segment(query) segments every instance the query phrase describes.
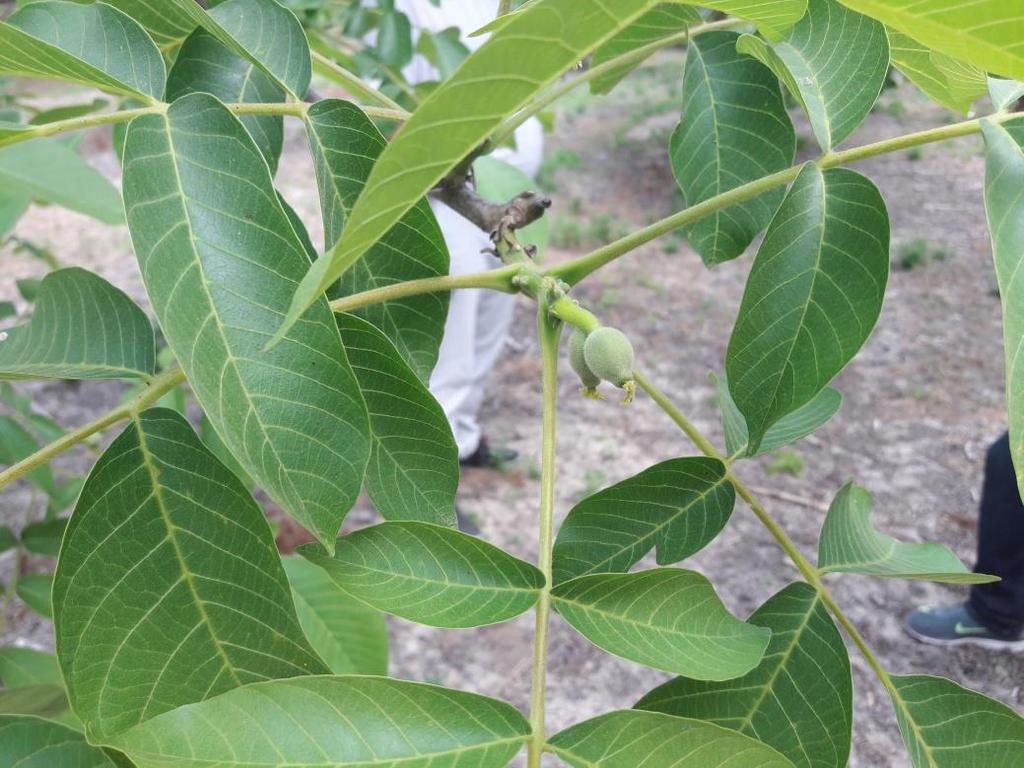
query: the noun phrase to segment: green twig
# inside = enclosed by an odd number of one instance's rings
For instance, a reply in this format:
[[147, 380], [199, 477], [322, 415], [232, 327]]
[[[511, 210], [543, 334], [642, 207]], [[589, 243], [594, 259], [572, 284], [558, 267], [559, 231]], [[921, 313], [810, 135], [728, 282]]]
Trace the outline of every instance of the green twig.
[[181, 368], [174, 368], [153, 378], [145, 389], [130, 400], [112, 409], [99, 417], [76, 429], [71, 431], [22, 460], [0, 472], [0, 489], [81, 442], [90, 436], [126, 419], [156, 401], [186, 379]]
[[531, 735], [528, 745], [528, 768], [540, 768], [546, 738], [545, 711], [545, 695], [549, 621], [551, 608], [550, 593], [552, 578], [552, 549], [554, 537], [555, 471], [555, 451], [557, 396], [557, 368], [562, 324], [551, 317], [545, 299], [541, 298], [538, 310], [538, 332], [541, 346], [543, 370], [543, 414], [538, 565], [546, 580], [536, 607], [536, 619], [532, 671], [532, 687], [530, 711]]
[[[745, 184], [696, 204], [583, 256], [552, 267], [547, 273], [573, 285], [601, 267], [659, 237], [720, 210], [753, 198], [769, 190], [789, 183], [795, 179], [803, 166], [795, 165], [786, 169]], [[982, 119], [978, 118], [917, 132], [837, 152], [826, 153], [814, 161], [822, 169], [833, 168], [867, 158], [938, 141], [980, 133]], [[995, 123], [1001, 123], [1021, 116], [1020, 113], [999, 113], [983, 118]]]
[[341, 298], [331, 302], [331, 308], [336, 313], [347, 312], [378, 303], [424, 294], [449, 291], [464, 288], [482, 288], [511, 293], [517, 290], [513, 281], [522, 268], [518, 265], [511, 265], [482, 272], [419, 279], [407, 281], [365, 291]]
[[406, 116], [398, 119], [406, 119], [409, 115], [399, 104], [378, 90], [369, 85], [356, 75], [340, 66], [326, 56], [314, 50], [312, 56], [313, 65], [317, 72], [345, 89], [354, 96], [371, 101], [396, 112], [402, 113]]

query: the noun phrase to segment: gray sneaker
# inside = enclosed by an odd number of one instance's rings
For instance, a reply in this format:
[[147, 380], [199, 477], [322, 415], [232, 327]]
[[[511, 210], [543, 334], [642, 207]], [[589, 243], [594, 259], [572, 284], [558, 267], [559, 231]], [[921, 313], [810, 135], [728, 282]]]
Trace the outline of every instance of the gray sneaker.
[[1024, 637], [1008, 637], [996, 634], [972, 617], [966, 602], [953, 605], [939, 606], [922, 606], [911, 612], [906, 618], [904, 626], [910, 636], [921, 642], [937, 645], [973, 645], [991, 649], [1018, 651], [1024, 651]]

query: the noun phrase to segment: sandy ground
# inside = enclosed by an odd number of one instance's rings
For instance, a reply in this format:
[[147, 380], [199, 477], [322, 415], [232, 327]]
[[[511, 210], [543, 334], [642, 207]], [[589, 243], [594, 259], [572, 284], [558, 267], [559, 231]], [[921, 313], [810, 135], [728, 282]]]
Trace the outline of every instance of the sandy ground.
[[[866, 161], [856, 166], [880, 185], [892, 216], [894, 252], [920, 237], [947, 257], [893, 274], [881, 322], [860, 356], [835, 382], [846, 398], [839, 416], [786, 454], [744, 463], [739, 470], [809, 555], [831, 496], [850, 477], [876, 495], [875, 525], [902, 539], [943, 541], [972, 563], [976, 507], [985, 446], [1004, 429], [1000, 317], [982, 201], [983, 165], [978, 138]], [[647, 67], [616, 99], [575, 96], [561, 110], [549, 149], [564, 159], [549, 166], [557, 240], [548, 257], [556, 260], [587, 251], [597, 241], [669, 213], [681, 206], [666, 157], [667, 138], [678, 116], [680, 63]], [[708, 372], [719, 370], [749, 265], [749, 257], [707, 271], [681, 238], [669, 237], [636, 251], [579, 287], [579, 298], [633, 337], [641, 364], [716, 441], [721, 433]], [[540, 373], [531, 306], [522, 300], [507, 352], [498, 367], [483, 417], [492, 440], [518, 449], [521, 457], [502, 473], [473, 471], [464, 478], [460, 504], [479, 521], [483, 536], [522, 557], [535, 558], [540, 430]], [[632, 474], [658, 461], [695, 452], [668, 420], [643, 396], [630, 408], [580, 398], [571, 372], [560, 381], [558, 513], [562, 517], [581, 495]], [[1024, 656], [965, 649], [949, 651], [914, 644], [900, 631], [900, 616], [917, 603], [958, 600], [964, 591], [950, 586], [849, 577], [831, 579], [838, 598], [892, 672], [944, 674], [1020, 709], [1024, 706]], [[393, 673], [504, 697], [525, 710], [528, 701], [532, 615], [477, 631], [442, 631], [393, 620]], [[549, 724], [555, 730], [613, 708], [626, 707], [668, 676], [607, 656], [554, 617], [550, 651]], [[733, 611], [745, 615], [797, 575], [749, 511], [738, 506], [725, 533], [686, 565], [707, 573]], [[144, 301], [126, 230], [107, 228], [66, 210], [36, 207], [18, 225], [16, 235], [52, 247], [64, 262], [89, 267]], [[909, 766], [885, 693], [860, 658], [852, 651], [856, 688], [855, 767]], [[883, 95], [882, 104], [847, 146], [945, 123], [951, 118], [906, 87]], [[71, 427], [117, 402], [118, 384], [24, 384], [40, 407]], [[318, 211], [311, 170], [298, 134], [291, 133], [279, 187], [315, 230]], [[49, 646], [50, 626], [15, 603], [3, 641]], [[15, 278], [41, 274], [42, 266], [7, 247], [0, 251], [0, 299], [13, 298]], [[30, 493], [18, 485], [0, 496], [0, 520], [20, 525]], [[98, 167], [115, 177], [118, 169], [106, 138], [98, 132], [84, 145]], [[54, 462], [59, 473], [85, 472], [94, 457], [80, 448]], [[801, 126], [803, 154], [813, 151], [806, 124]], [[361, 510], [349, 519], [358, 524], [371, 518]], [[585, 242], [575, 246], [574, 220]]]

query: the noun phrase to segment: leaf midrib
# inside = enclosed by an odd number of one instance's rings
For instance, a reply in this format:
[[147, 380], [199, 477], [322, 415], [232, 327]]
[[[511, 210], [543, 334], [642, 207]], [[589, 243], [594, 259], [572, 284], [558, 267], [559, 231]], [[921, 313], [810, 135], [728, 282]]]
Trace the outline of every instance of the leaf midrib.
[[181, 572], [183, 581], [188, 588], [200, 617], [214, 644], [224, 666], [234, 679], [237, 685], [243, 685], [234, 667], [214, 630], [212, 621], [206, 610], [205, 601], [200, 595], [194, 581], [194, 575], [189, 567], [180, 544], [177, 539], [177, 527], [173, 522], [163, 494], [163, 487], [159, 477], [160, 472], [149, 449], [143, 426], [137, 414], [133, 414], [132, 419], [137, 434], [142, 460], [150, 479], [154, 498]]
[[292, 493], [293, 498], [300, 502], [298, 506], [305, 512], [305, 505], [295, 486], [290, 473], [281, 459], [274, 442], [269, 436], [260, 414], [253, 401], [230, 344], [217, 306], [209, 289], [209, 284], [204, 264], [196, 246], [195, 232], [188, 207], [189, 198], [185, 191], [178, 164], [179, 154], [175, 145], [174, 132], [171, 125], [169, 114], [165, 111], [162, 116], [167, 134], [168, 148], [174, 173], [174, 181], [180, 197], [182, 213], [188, 232], [192, 255], [198, 271], [200, 285], [209, 307], [224, 349], [226, 365], [230, 364], [241, 386], [249, 411], [253, 416], [263, 438], [263, 445], [268, 446], [280, 470], [279, 475], [285, 479]]

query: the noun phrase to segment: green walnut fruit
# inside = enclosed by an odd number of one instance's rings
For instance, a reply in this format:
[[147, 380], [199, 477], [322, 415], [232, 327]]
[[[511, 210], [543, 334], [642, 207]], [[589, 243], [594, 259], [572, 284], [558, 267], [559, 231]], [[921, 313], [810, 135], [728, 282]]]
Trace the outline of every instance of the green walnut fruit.
[[626, 390], [625, 402], [631, 402], [635, 390], [635, 383], [633, 374], [634, 364], [634, 351], [631, 343], [624, 333], [615, 328], [604, 326], [594, 330], [588, 335], [584, 344], [584, 360], [588, 368], [599, 378]]
[[587, 335], [581, 328], [576, 328], [570, 337], [568, 347], [569, 364], [579, 377], [583, 385], [583, 395], [600, 399], [601, 396], [597, 388], [602, 380], [590, 368], [586, 363], [584, 349]]

